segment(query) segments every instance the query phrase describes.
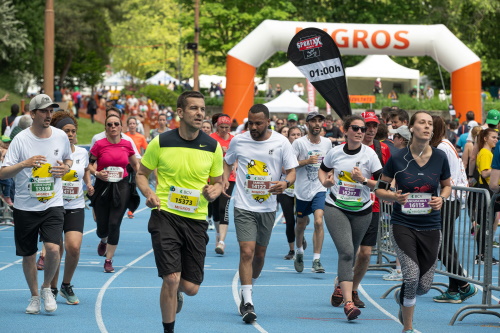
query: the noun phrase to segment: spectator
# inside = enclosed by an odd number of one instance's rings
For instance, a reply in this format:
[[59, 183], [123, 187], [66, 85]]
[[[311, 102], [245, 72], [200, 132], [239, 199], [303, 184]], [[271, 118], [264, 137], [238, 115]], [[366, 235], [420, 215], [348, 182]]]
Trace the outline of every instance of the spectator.
[[9, 136], [12, 129], [12, 125], [18, 114], [20, 109], [18, 104], [12, 104], [11, 107], [11, 115], [4, 118], [3, 118], [1, 126], [1, 131], [2, 135]]

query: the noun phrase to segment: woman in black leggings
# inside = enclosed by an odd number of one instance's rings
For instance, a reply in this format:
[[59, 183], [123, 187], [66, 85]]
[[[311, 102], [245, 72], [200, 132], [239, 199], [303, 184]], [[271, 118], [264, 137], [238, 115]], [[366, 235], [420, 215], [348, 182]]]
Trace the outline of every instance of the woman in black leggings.
[[[446, 155], [441, 151], [430, 146], [429, 142], [433, 135], [433, 120], [431, 115], [424, 111], [418, 111], [411, 118], [408, 126], [413, 137], [408, 148], [404, 148], [392, 155], [384, 168], [381, 178], [375, 188], [376, 195], [383, 200], [394, 202], [394, 207], [391, 219], [391, 238], [402, 267], [403, 282], [398, 299], [400, 306], [399, 318], [404, 327], [403, 332], [413, 332], [413, 317], [416, 301], [416, 295], [426, 294], [430, 289], [433, 280], [441, 239], [441, 216], [440, 211], [445, 200], [451, 195], [451, 177], [449, 164]], [[390, 191], [390, 183], [395, 179], [397, 192]], [[438, 194], [439, 184], [442, 191]]]

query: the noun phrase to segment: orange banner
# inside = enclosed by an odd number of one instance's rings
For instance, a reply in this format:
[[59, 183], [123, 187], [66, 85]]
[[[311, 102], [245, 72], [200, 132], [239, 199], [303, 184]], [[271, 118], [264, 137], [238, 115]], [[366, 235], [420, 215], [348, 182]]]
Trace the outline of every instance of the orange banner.
[[377, 98], [373, 95], [349, 95], [350, 101], [350, 103], [375, 103], [376, 99]]

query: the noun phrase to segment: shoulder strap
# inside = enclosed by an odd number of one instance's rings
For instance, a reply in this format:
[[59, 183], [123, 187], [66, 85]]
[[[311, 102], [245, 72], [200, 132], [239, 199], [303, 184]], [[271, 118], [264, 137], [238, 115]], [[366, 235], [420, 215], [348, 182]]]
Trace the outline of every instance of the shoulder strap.
[[381, 149], [381, 145], [379, 140], [374, 140], [374, 145], [375, 151], [380, 161], [382, 166], [384, 166], [384, 163]]

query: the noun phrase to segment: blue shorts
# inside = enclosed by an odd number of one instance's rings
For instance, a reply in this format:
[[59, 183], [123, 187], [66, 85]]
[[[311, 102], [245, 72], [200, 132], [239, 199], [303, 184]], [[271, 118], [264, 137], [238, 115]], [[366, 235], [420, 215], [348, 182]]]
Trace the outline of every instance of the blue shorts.
[[303, 201], [296, 198], [296, 213], [298, 218], [306, 217], [314, 212], [319, 209], [324, 210], [325, 203], [326, 197], [326, 192], [318, 192], [311, 201]]

